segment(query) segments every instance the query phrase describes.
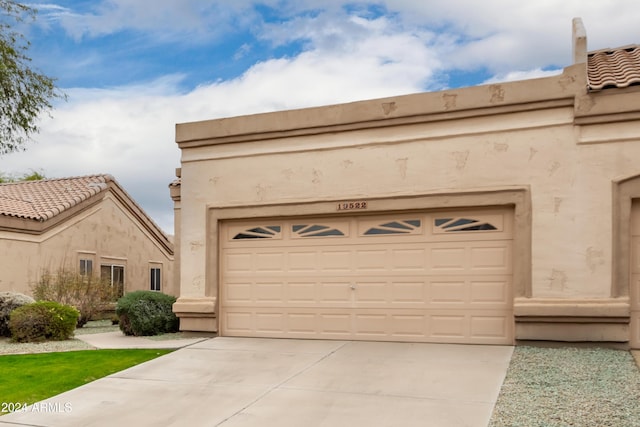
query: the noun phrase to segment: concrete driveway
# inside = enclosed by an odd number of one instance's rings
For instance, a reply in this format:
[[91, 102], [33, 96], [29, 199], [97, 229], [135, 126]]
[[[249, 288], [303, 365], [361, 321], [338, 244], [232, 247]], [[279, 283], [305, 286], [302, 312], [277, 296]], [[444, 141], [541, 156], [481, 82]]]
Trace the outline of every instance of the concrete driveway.
[[30, 407], [27, 413], [13, 413], [0, 417], [0, 426], [191, 426], [252, 427], [378, 426], [429, 427], [487, 426], [514, 348], [505, 346], [487, 346], [237, 338], [219, 337], [202, 341], [161, 357], [62, 394]]

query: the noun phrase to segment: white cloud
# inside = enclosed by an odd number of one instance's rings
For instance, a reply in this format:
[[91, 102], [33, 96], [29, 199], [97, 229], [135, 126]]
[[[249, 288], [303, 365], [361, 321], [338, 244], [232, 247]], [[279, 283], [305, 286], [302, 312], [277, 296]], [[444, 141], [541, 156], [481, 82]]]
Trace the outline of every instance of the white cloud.
[[552, 65], [559, 66], [571, 65], [571, 22], [574, 17], [581, 17], [587, 29], [589, 49], [593, 50], [609, 46], [614, 47], [640, 41], [639, 17], [635, 0], [610, 0], [605, 2], [597, 0], [539, 0], [527, 2], [517, 2], [510, 0], [449, 0], [442, 2], [420, 2], [412, 0], [385, 0], [388, 9], [399, 12], [404, 24], [440, 28], [439, 32], [455, 43], [442, 45], [442, 53], [446, 56], [445, 67], [468, 69], [483, 67], [493, 72], [503, 74], [513, 70], [524, 70]]
[[[590, 39], [590, 49], [619, 46], [636, 41], [640, 38], [636, 0], [563, 0], [538, 0], [530, 2], [517, 2], [510, 0], [449, 0], [441, 2], [406, 0], [379, 0], [363, 3], [352, 3], [336, 0], [237, 0], [226, 2], [203, 2], [199, 0], [104, 0], [89, 3], [89, 10], [73, 10], [50, 3], [44, 4], [43, 14], [55, 16], [74, 38], [93, 37], [130, 30], [153, 35], [147, 42], [158, 42], [177, 39], [193, 43], [199, 40], [223, 40], [225, 34], [241, 31], [251, 31], [278, 44], [308, 36], [315, 37], [316, 48], [323, 42], [336, 45], [336, 41], [347, 42], [349, 36], [358, 36], [358, 31], [373, 30], [356, 23], [352, 15], [350, 23], [345, 6], [349, 5], [353, 15], [369, 17], [368, 7], [385, 7], [388, 12], [387, 18], [395, 21], [397, 32], [439, 33], [435, 47], [440, 53], [444, 68], [476, 69], [481, 66], [495, 73], [505, 73], [515, 69], [524, 70], [542, 66], [566, 66], [571, 59], [571, 18], [583, 17]], [[257, 5], [273, 9], [281, 19], [278, 23], [265, 24], [256, 9]], [[380, 21], [366, 21], [372, 26]]]
[[232, 2], [203, 2], [199, 0], [105, 0], [98, 2], [89, 2], [90, 8], [86, 10], [67, 8], [48, 4], [41, 12], [49, 20], [58, 20], [68, 33], [77, 40], [87, 37], [97, 37], [116, 33], [121, 31], [132, 30], [152, 34], [156, 41], [168, 40], [177, 38], [194, 42], [198, 38], [218, 37], [238, 26], [244, 27], [250, 24], [254, 17], [250, 2], [239, 0]]
[[508, 82], [532, 79], [548, 77], [560, 74], [563, 72], [559, 69], [549, 70], [543, 70], [538, 68], [533, 70], [525, 71], [514, 71], [503, 74], [498, 74], [487, 80], [482, 83], [484, 84], [488, 84]]
[[54, 118], [43, 121], [40, 135], [36, 136], [37, 143], [30, 145], [26, 152], [10, 154], [0, 159], [0, 170], [6, 173], [20, 173], [33, 169], [42, 170], [47, 177], [75, 176], [102, 173], [111, 173], [134, 198], [167, 232], [172, 233], [171, 206], [167, 186], [173, 178], [173, 171], [179, 162], [179, 149], [172, 142], [175, 116], [170, 104], [171, 96], [153, 96], [124, 89], [109, 91], [97, 91], [69, 90], [70, 102], [53, 112]]
[[269, 60], [255, 65], [238, 78], [201, 86], [185, 95], [178, 90], [182, 75], [169, 76], [150, 82], [112, 89], [68, 89], [69, 102], [61, 105], [53, 113], [54, 118], [43, 120], [41, 133], [26, 152], [10, 154], [0, 159], [0, 170], [6, 173], [21, 173], [32, 169], [41, 170], [49, 177], [111, 173], [145, 210], [168, 232], [172, 232], [172, 206], [167, 186], [173, 180], [174, 169], [179, 166], [179, 151], [174, 141], [174, 124], [182, 122], [388, 96], [419, 91], [439, 66], [438, 61], [419, 35], [408, 33], [388, 33], [388, 24], [383, 21], [372, 22], [356, 21], [355, 26], [370, 26], [369, 30], [353, 41], [349, 47], [334, 47], [321, 36], [312, 33], [310, 49], [295, 57]]
[[[640, 41], [635, 4], [628, 0], [613, 0], [605, 7], [597, 0], [538, 1], [526, 3], [502, 0], [429, 2], [398, 0], [384, 2], [393, 14], [365, 19], [366, 13], [347, 13], [338, 0], [264, 1], [284, 12], [282, 24], [257, 25], [251, 1], [209, 2], [174, 0], [111, 0], [90, 11], [69, 11], [51, 7], [69, 31], [81, 38], [131, 29], [169, 37], [176, 34], [219, 35], [228, 27], [249, 25], [261, 37], [277, 46], [303, 40], [305, 49], [297, 55], [272, 59], [255, 64], [239, 77], [200, 86], [185, 95], [179, 88], [182, 76], [176, 75], [113, 89], [69, 89], [70, 101], [53, 112], [54, 119], [44, 119], [37, 144], [29, 146], [28, 151], [0, 157], [0, 171], [8, 174], [42, 169], [47, 176], [66, 176], [110, 172], [149, 214], [168, 232], [172, 231], [172, 206], [167, 187], [179, 162], [179, 151], [174, 141], [174, 125], [181, 122], [390, 96], [439, 88], [438, 75], [455, 68], [471, 69], [486, 68], [496, 75], [487, 82], [505, 81], [546, 76], [556, 71], [543, 71], [543, 67], [569, 65], [571, 47], [570, 30], [572, 16], [583, 16], [591, 49], [618, 46]], [[251, 54], [249, 45], [238, 50], [237, 55]], [[300, 17], [297, 12], [315, 10]]]

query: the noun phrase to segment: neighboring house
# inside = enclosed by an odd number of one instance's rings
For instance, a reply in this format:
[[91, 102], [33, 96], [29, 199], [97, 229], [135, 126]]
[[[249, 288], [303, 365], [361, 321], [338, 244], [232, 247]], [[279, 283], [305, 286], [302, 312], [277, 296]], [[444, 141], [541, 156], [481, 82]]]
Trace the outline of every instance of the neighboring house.
[[0, 291], [14, 291], [30, 294], [30, 288], [45, 271], [54, 273], [62, 268], [74, 269], [83, 274], [94, 274], [109, 278], [113, 285], [127, 291], [149, 289], [177, 295], [178, 290], [173, 281], [173, 246], [166, 235], [145, 213], [110, 175], [90, 176], [0, 184]]
[[290, 111], [261, 114], [177, 125], [176, 139], [182, 152], [181, 179], [171, 186], [177, 212], [176, 242], [181, 253], [179, 298], [174, 306], [183, 330], [217, 331], [224, 336], [245, 336], [503, 344], [524, 340], [609, 341], [640, 347], [640, 49], [638, 45], [587, 53], [586, 38], [580, 19], [574, 22], [574, 63], [557, 76]]

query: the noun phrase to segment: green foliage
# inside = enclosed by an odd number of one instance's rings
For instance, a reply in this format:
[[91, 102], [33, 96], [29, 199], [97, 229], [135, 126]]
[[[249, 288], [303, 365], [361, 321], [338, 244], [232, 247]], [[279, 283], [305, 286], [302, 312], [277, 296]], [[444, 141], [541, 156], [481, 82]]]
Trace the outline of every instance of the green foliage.
[[0, 395], [3, 402], [18, 402], [30, 404], [46, 399], [111, 374], [168, 353], [172, 350], [150, 350], [95, 350], [0, 356], [0, 370], [2, 377], [0, 384]]
[[70, 339], [73, 335], [79, 315], [79, 313], [75, 308], [50, 301], [39, 301], [31, 304], [24, 305], [12, 311], [10, 316], [9, 327], [11, 333], [12, 341], [17, 342], [38, 342], [50, 340], [58, 341]]
[[162, 293], [150, 291], [136, 291], [127, 294], [118, 300], [116, 308], [116, 314], [119, 318], [119, 326], [122, 332], [126, 335], [145, 336], [155, 335], [166, 333], [177, 332], [179, 327], [179, 320], [172, 311], [172, 306], [177, 298]]
[[39, 172], [32, 170], [31, 173], [24, 173], [20, 179], [22, 181], [37, 181], [41, 180], [46, 179], [45, 175]]
[[0, 292], [0, 336], [6, 337], [10, 337], [11, 335], [9, 328], [9, 319], [12, 311], [24, 305], [33, 303], [35, 300], [28, 296], [20, 293], [12, 292]]
[[35, 19], [37, 13], [36, 9], [13, 0], [0, 0], [0, 154], [5, 154], [23, 149], [24, 144], [31, 136], [39, 130], [37, 123], [41, 113], [50, 111], [52, 107], [51, 100], [66, 97], [56, 89], [53, 79], [35, 70], [30, 66], [31, 58], [27, 55], [31, 43], [15, 28]]
[[20, 175], [12, 174], [8, 175], [0, 172], [0, 184], [5, 183], [17, 182], [22, 181], [36, 181], [46, 179], [43, 170], [39, 171], [31, 170], [31, 172]]
[[55, 273], [44, 272], [38, 281], [30, 288], [36, 300], [55, 301], [61, 304], [73, 306], [80, 312], [77, 327], [81, 327], [109, 304], [115, 301], [113, 289], [108, 279], [98, 277], [91, 275], [82, 275], [78, 272], [62, 268]]

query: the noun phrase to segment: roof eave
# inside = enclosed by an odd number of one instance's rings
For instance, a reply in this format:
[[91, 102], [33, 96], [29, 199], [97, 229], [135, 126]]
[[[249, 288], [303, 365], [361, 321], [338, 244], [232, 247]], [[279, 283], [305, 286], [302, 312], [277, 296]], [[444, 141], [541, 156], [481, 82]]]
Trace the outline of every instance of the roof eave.
[[42, 234], [50, 230], [71, 217], [76, 215], [80, 212], [89, 208], [102, 200], [104, 193], [100, 192], [90, 197], [75, 205], [63, 210], [57, 214], [46, 218], [34, 219], [3, 215], [0, 215], [0, 230], [6, 231], [19, 232], [31, 234]]
[[549, 77], [520, 81], [490, 84], [435, 92], [428, 92], [341, 104], [282, 111], [180, 124], [176, 124], [176, 142], [181, 149], [260, 140], [373, 128], [475, 117], [498, 113], [525, 111], [540, 103], [559, 102], [573, 102], [574, 97], [586, 92], [586, 69], [584, 64], [577, 64], [565, 68], [562, 74]]

